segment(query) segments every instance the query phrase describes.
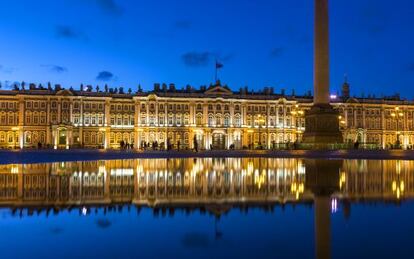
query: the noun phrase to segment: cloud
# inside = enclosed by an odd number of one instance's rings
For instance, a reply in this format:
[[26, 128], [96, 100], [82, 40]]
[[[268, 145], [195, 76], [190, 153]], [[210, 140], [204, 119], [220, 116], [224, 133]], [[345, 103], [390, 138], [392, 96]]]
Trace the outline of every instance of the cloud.
[[361, 11], [361, 18], [362, 20], [360, 24], [362, 24], [365, 29], [371, 34], [375, 35], [381, 33], [386, 30], [389, 23], [390, 18], [385, 9], [379, 5], [378, 5], [371, 3], [364, 6]]
[[183, 30], [191, 29], [192, 25], [192, 22], [188, 20], [179, 20], [175, 22], [174, 25], [175, 28]]
[[408, 69], [410, 72], [414, 72], [414, 62], [413, 62], [408, 65]]
[[282, 47], [275, 47], [277, 48], [273, 48], [270, 53], [270, 55], [272, 58], [276, 58], [280, 57], [284, 52], [286, 50]]
[[203, 67], [208, 65], [210, 61], [211, 57], [212, 54], [209, 52], [188, 52], [184, 54], [183, 53], [182, 58], [184, 64], [190, 67]]
[[97, 219], [96, 222], [96, 224], [99, 228], [104, 229], [108, 228], [113, 224], [107, 219]]
[[62, 66], [56, 65], [42, 65], [40, 66], [48, 68], [51, 72], [60, 73], [67, 72], [67, 68]]
[[210, 242], [209, 239], [208, 235], [204, 233], [191, 232], [185, 234], [182, 239], [181, 242], [184, 247], [193, 248], [203, 248], [208, 247]]
[[190, 52], [184, 53], [182, 56], [182, 60], [186, 66], [193, 67], [204, 67], [209, 65], [212, 60], [218, 60], [221, 62], [227, 62], [233, 59], [234, 55], [232, 54], [223, 55], [219, 53], [217, 53], [206, 51], [196, 52], [198, 51], [192, 51]]
[[15, 69], [11, 67], [6, 67], [2, 65], [0, 65], [0, 72], [6, 73], [9, 74], [13, 73]]
[[52, 227], [50, 230], [51, 233], [54, 234], [59, 234], [63, 232], [63, 229], [59, 227]]
[[72, 27], [67, 25], [59, 25], [55, 27], [55, 33], [57, 38], [74, 39], [86, 39], [86, 37], [82, 32], [78, 31]]
[[281, 40], [289, 44], [305, 45], [310, 44], [312, 40], [312, 36], [305, 32], [300, 28], [298, 28], [292, 24], [289, 25], [280, 27], [279, 27], [274, 31], [273, 35], [277, 38], [279, 42]]
[[115, 0], [95, 0], [96, 4], [105, 12], [109, 14], [119, 16], [123, 14], [123, 9], [117, 4]]
[[114, 73], [112, 73], [108, 71], [102, 71], [97, 75], [96, 80], [103, 81], [107, 81], [114, 80], [115, 78], [113, 74]]

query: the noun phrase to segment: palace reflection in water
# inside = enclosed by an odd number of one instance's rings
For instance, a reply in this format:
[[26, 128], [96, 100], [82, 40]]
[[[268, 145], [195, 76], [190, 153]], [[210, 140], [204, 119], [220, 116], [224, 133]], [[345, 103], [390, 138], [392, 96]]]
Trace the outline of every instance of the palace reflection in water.
[[398, 202], [404, 199], [412, 199], [414, 192], [413, 161], [387, 160], [318, 160], [296, 159], [246, 158], [195, 158], [193, 159], [157, 159], [68, 162], [37, 164], [13, 164], [0, 166], [0, 206], [21, 210], [38, 211], [53, 208], [56, 213], [62, 209], [78, 207], [82, 214], [88, 213], [89, 207], [110, 207], [117, 204], [135, 204], [138, 208], [145, 206], [164, 209], [187, 208], [208, 211], [218, 218], [236, 206], [272, 206], [276, 204], [287, 204], [306, 203], [313, 204], [314, 216], [314, 230], [315, 254], [317, 258], [331, 258], [331, 214], [341, 202], [345, 216], [350, 216], [350, 203], [362, 201]]
[[360, 200], [374, 199], [398, 200], [412, 197], [414, 193], [413, 161], [352, 160], [339, 161], [336, 169], [324, 168], [327, 162], [316, 163], [312, 160], [255, 158], [198, 158], [196, 159], [157, 159], [69, 162], [38, 164], [13, 164], [0, 166], [0, 203], [6, 206], [66, 205], [93, 204], [128, 203], [152, 206], [164, 204], [172, 204], [243, 203], [265, 202], [274, 203], [301, 202], [312, 201], [314, 196], [314, 179], [307, 171], [318, 171], [335, 170], [322, 178], [331, 180], [335, 186], [331, 192], [334, 197], [341, 199]]

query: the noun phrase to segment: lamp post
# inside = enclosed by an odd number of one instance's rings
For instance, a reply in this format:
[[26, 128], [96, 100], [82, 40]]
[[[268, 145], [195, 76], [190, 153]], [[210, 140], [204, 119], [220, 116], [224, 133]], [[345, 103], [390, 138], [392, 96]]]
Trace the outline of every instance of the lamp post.
[[391, 116], [394, 118], [396, 118], [397, 126], [397, 134], [396, 147], [400, 148], [401, 144], [400, 139], [400, 134], [401, 134], [399, 130], [399, 119], [403, 117], [404, 116], [403, 112], [401, 112], [399, 107], [395, 107], [394, 112], [391, 113]]

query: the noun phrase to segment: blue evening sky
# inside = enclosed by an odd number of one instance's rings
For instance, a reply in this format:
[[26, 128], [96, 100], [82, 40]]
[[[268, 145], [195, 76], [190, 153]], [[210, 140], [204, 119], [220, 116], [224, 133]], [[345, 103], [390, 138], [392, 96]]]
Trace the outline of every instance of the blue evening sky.
[[[219, 74], [221, 80], [235, 90], [246, 85], [257, 90], [265, 86], [273, 86], [278, 93], [282, 87], [289, 93], [294, 88], [298, 94], [312, 89], [313, 77], [313, 0], [153, 0], [149, 1], [127, 0], [0, 0], [0, 80], [3, 85], [17, 81], [40, 83], [50, 82], [78, 88], [80, 84], [105, 85], [136, 89], [139, 83], [146, 90], [152, 89], [153, 83], [174, 83], [179, 87], [189, 84], [194, 86], [207, 85], [214, 81], [214, 59], [219, 59], [224, 65]], [[331, 86], [334, 91], [339, 90], [346, 72], [351, 84], [351, 94], [383, 94], [390, 95], [399, 91], [403, 97], [413, 98], [414, 72], [414, 32], [414, 0], [330, 0], [331, 50]]]

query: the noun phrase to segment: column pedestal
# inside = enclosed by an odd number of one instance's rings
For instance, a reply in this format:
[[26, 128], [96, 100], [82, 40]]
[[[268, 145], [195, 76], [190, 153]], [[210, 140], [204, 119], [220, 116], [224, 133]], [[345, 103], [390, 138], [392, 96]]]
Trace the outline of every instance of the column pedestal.
[[312, 146], [312, 148], [327, 148], [331, 145], [341, 143], [343, 143], [343, 139], [342, 134], [339, 128], [338, 112], [333, 109], [331, 105], [327, 104], [322, 105], [314, 105], [306, 114], [306, 126], [305, 131], [303, 135], [303, 142]]

